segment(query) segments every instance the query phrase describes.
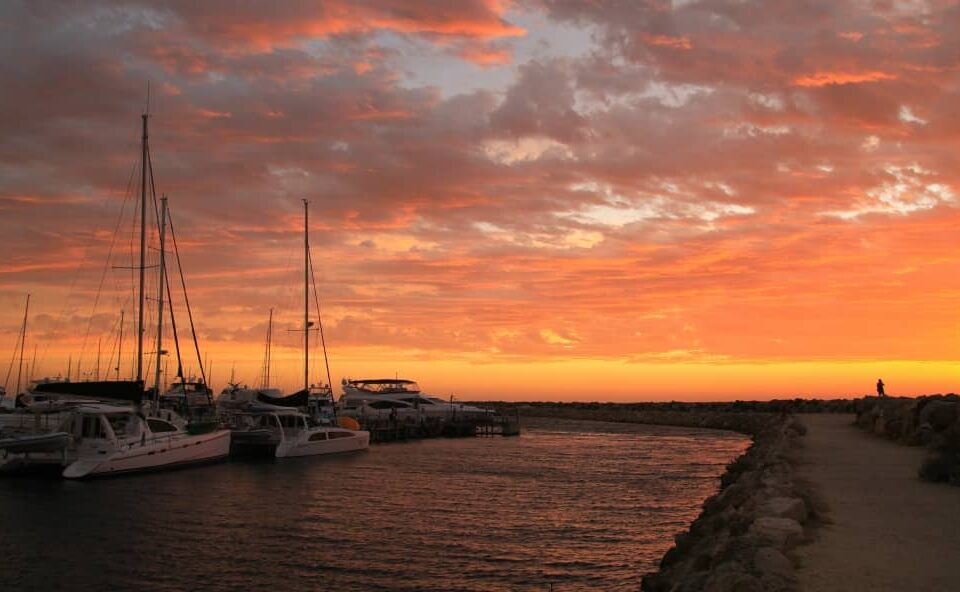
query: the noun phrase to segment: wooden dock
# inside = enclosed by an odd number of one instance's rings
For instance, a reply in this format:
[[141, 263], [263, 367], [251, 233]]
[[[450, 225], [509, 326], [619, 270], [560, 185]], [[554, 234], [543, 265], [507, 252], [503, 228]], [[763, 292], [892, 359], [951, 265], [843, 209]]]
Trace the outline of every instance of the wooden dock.
[[422, 418], [418, 421], [409, 419], [381, 418], [359, 418], [360, 427], [370, 432], [372, 443], [404, 441], [414, 439], [445, 437], [510, 436], [520, 435], [521, 429], [518, 413], [510, 415], [493, 415], [484, 417], [468, 416], [437, 418]]

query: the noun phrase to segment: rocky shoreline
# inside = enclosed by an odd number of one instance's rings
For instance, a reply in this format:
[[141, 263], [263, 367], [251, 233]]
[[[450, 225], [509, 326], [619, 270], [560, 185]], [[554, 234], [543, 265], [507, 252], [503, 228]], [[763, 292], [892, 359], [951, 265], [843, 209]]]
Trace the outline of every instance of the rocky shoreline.
[[809, 411], [851, 411], [853, 404], [850, 400], [817, 402], [792, 400], [787, 401], [711, 404], [668, 403], [662, 404], [544, 404], [528, 405], [519, 410], [523, 415], [679, 426], [730, 430], [750, 435], [754, 442], [745, 453], [731, 463], [721, 478], [721, 491], [704, 501], [702, 512], [686, 532], [676, 535], [675, 544], [664, 556], [657, 571], [643, 576], [642, 589], [647, 592], [715, 592], [792, 591], [797, 589], [793, 549], [811, 538], [820, 516], [819, 506], [809, 488], [797, 478], [798, 447], [806, 428], [790, 414], [799, 407]]
[[928, 451], [927, 457], [918, 469], [919, 476], [925, 480], [960, 485], [960, 395], [950, 393], [945, 395], [930, 395], [913, 398], [901, 397], [867, 397], [856, 401], [857, 425], [868, 432], [906, 445], [927, 447]]

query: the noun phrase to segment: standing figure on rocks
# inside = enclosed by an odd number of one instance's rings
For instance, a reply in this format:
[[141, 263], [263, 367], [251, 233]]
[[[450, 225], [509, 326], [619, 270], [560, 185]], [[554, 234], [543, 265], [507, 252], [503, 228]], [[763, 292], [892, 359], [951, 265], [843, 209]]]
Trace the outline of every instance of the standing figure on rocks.
[[876, 387], [877, 391], [878, 397], [884, 397], [886, 396], [882, 379], [878, 379]]

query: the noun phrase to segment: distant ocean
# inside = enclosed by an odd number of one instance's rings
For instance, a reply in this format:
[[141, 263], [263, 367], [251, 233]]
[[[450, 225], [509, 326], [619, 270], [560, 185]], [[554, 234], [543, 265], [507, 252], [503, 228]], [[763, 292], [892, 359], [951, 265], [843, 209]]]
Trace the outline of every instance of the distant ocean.
[[725, 465], [747, 448], [750, 441], [741, 435], [714, 431], [593, 422], [530, 419], [518, 438], [441, 439], [373, 446], [368, 452], [338, 457], [273, 460], [235, 460], [217, 465], [155, 474], [79, 482], [34, 478], [0, 478], [0, 590], [264, 590], [409, 591], [570, 590], [638, 590], [641, 575], [653, 569], [678, 534], [698, 515], [703, 499], [716, 491]]

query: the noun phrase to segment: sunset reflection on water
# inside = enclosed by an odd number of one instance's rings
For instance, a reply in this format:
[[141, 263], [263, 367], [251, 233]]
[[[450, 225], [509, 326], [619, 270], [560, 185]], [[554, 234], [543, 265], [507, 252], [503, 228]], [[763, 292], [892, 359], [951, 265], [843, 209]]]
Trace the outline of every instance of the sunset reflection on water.
[[77, 483], [34, 479], [0, 481], [0, 542], [5, 550], [0, 589], [139, 587], [146, 581], [155, 590], [256, 588], [366, 590], [519, 590], [638, 589], [640, 576], [654, 567], [679, 531], [697, 516], [702, 500], [716, 490], [723, 467], [749, 445], [745, 437], [721, 432], [588, 422], [530, 420], [522, 437], [435, 440], [376, 446], [368, 452], [327, 459], [308, 458], [279, 461], [234, 461], [216, 466], [151, 475]]

